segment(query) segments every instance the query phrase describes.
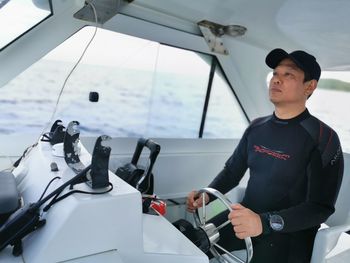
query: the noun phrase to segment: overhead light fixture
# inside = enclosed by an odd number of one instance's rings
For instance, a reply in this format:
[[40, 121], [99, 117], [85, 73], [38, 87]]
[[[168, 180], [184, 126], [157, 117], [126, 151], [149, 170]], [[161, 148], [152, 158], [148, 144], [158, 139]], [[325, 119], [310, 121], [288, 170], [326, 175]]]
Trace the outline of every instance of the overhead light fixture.
[[211, 51], [217, 53], [221, 54], [228, 55], [229, 53], [223, 42], [222, 37], [226, 35], [231, 37], [235, 37], [242, 36], [246, 33], [247, 29], [246, 27], [239, 25], [222, 25], [210, 21], [204, 20], [197, 23]]
[[239, 25], [228, 25], [223, 27], [224, 34], [232, 37], [243, 36], [247, 30], [247, 28]]
[[242, 36], [246, 33], [247, 29], [246, 27], [239, 25], [223, 25], [215, 23], [210, 21], [204, 20], [203, 20], [198, 23], [198, 26], [200, 26], [208, 28], [215, 36], [220, 37], [224, 35], [227, 35], [233, 37]]

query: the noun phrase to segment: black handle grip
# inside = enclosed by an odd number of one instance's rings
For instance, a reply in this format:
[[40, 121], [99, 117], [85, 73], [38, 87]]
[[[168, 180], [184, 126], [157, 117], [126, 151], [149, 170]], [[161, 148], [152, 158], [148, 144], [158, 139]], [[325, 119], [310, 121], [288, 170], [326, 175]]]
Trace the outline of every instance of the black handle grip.
[[139, 159], [142, 151], [144, 147], [147, 147], [150, 151], [150, 156], [149, 154], [150, 162], [150, 167], [151, 169], [159, 153], [161, 148], [159, 144], [150, 139], [140, 138], [137, 143], [137, 145], [134, 153], [132, 159], [131, 163], [136, 166]]
[[160, 145], [153, 141], [154, 140], [148, 139], [146, 142], [145, 147], [147, 147], [150, 151], [150, 159], [153, 167], [153, 164], [155, 161], [159, 153], [160, 153], [160, 149], [161, 149]]
[[149, 161], [148, 165], [145, 169], [143, 174], [136, 184], [136, 189], [140, 190], [140, 187], [143, 182], [147, 177], [149, 181], [153, 179], [151, 179], [151, 174], [153, 167], [153, 166], [160, 151], [160, 145], [149, 139], [147, 140], [141, 137], [138, 141], [131, 163], [135, 166], [136, 166], [142, 151], [144, 147], [146, 147], [150, 150]]

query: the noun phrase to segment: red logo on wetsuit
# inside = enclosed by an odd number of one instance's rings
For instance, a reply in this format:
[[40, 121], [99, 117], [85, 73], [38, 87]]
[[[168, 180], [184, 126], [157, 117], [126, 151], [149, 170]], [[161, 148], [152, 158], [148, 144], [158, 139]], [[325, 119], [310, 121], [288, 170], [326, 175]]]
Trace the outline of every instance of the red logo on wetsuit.
[[257, 152], [269, 155], [279, 159], [286, 160], [290, 158], [290, 155], [283, 153], [283, 152], [271, 150], [267, 148], [268, 147], [254, 145], [255, 152]]

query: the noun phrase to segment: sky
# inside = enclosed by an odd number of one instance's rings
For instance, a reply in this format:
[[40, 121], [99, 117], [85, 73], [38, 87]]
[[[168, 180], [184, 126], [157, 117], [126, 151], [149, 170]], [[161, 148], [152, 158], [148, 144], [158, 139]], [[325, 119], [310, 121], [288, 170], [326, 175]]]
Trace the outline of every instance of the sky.
[[[155, 42], [126, 35], [120, 34], [99, 28], [96, 35], [81, 63], [128, 67], [128, 62], [132, 61], [132, 67], [145, 70], [149, 69], [151, 63], [155, 64], [155, 58], [161, 59], [165, 56], [157, 55], [157, 52], [166, 52], [167, 62], [162, 64], [162, 70], [170, 72], [181, 71], [180, 73], [193, 72], [194, 69], [203, 72], [205, 65], [199, 60], [197, 65], [193, 67], [193, 56], [197, 56], [193, 52], [185, 51], [179, 52], [179, 49], [168, 47]], [[79, 56], [93, 35], [94, 31], [94, 27], [86, 27], [62, 44], [57, 48], [49, 53], [45, 58], [55, 60], [72, 61], [72, 58]], [[350, 72], [329, 72], [323, 71], [320, 78], [335, 78], [343, 81], [350, 82]], [[169, 61], [181, 61], [187, 57], [192, 63], [184, 64], [180, 67], [177, 65], [172, 65]], [[110, 51], [117, 50], [114, 52], [100, 52], [106, 50]], [[180, 60], [179, 55], [183, 56]]]
[[[88, 50], [82, 62], [83, 63], [127, 67], [130, 61], [133, 68], [148, 70], [150, 67], [150, 63], [155, 63], [155, 57], [159, 59], [158, 63], [162, 64], [162, 69], [169, 72], [182, 71], [181, 73], [193, 71], [195, 67], [199, 72], [203, 72], [205, 65], [200, 61], [194, 68], [193, 64], [193, 56], [196, 56], [193, 52], [185, 51], [180, 52], [179, 49], [174, 49], [170, 47], [162, 46], [156, 42], [120, 34], [106, 30], [98, 29], [96, 36]], [[72, 58], [79, 56], [93, 35], [94, 27], [86, 27], [57, 48], [48, 54], [45, 58], [55, 60], [72, 61]], [[350, 82], [350, 72], [329, 72], [323, 71], [320, 78], [335, 78], [343, 81]], [[177, 65], [172, 65], [169, 61], [181, 61], [187, 57], [192, 63], [184, 64], [180, 67]], [[167, 63], [162, 63], [163, 55], [157, 55], [157, 52], [166, 52]], [[107, 50], [110, 51], [117, 50], [114, 52], [99, 52]], [[179, 55], [183, 56], [180, 60]]]
[[[157, 64], [164, 72], [175, 72], [183, 74], [196, 72], [200, 74], [208, 69], [208, 64], [204, 62], [196, 53], [189, 51], [166, 46], [155, 42], [113, 32], [99, 28], [94, 39], [88, 49], [81, 63], [97, 65], [103, 65], [126, 68], [130, 67], [142, 70], [148, 70], [153, 69]], [[95, 27], [85, 27], [63, 43], [57, 48], [45, 56], [46, 59], [74, 62], [78, 59], [82, 52], [93, 35]], [[179, 65], [178, 61], [187, 61], [191, 62]]]

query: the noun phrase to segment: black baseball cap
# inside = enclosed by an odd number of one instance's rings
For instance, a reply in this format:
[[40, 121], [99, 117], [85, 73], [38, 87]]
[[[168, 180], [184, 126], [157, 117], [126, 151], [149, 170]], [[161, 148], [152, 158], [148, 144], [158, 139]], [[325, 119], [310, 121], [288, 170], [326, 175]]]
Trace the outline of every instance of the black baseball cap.
[[280, 48], [277, 48], [273, 50], [266, 56], [265, 62], [269, 67], [273, 69], [277, 67], [280, 62], [284, 59], [289, 58], [301, 69], [310, 76], [311, 80], [314, 79], [318, 81], [320, 77], [321, 71], [321, 69], [315, 57], [304, 51], [299, 50], [288, 53], [284, 50]]

